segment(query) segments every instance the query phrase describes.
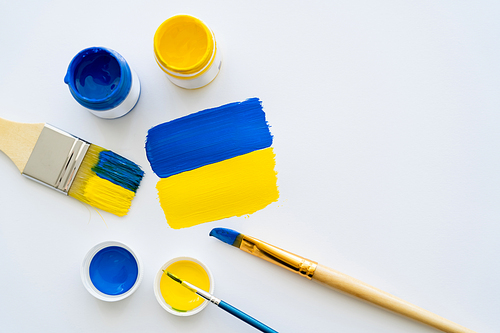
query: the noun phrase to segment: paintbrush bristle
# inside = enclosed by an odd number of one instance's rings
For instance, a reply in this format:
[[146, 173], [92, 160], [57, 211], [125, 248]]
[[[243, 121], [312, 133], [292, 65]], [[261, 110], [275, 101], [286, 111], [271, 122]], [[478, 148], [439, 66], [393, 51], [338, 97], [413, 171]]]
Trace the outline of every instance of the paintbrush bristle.
[[92, 206], [109, 212], [118, 216], [123, 216], [127, 214], [144, 173], [138, 165], [131, 161], [113, 152], [93, 144], [91, 144], [86, 154], [71, 186], [69, 190], [68, 195]]
[[163, 272], [167, 274], [167, 276], [168, 276], [175, 281], [181, 284], [182, 284], [183, 281], [172, 273], [171, 273], [167, 271], [163, 270]]
[[234, 230], [226, 228], [213, 228], [209, 234], [209, 236], [210, 236], [214, 237], [228, 244], [239, 248], [241, 241], [242, 237], [240, 233]]
[[10, 121], [0, 118], [0, 150], [9, 156], [24, 176], [64, 193], [92, 206], [120, 216], [126, 215], [144, 174], [140, 167], [133, 162], [113, 152], [87, 142], [48, 124], [25, 124]]

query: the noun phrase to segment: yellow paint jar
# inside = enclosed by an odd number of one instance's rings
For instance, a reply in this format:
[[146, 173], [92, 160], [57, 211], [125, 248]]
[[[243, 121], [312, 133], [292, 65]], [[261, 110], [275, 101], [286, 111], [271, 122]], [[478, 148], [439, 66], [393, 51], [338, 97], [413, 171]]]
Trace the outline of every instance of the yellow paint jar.
[[182, 279], [210, 293], [213, 293], [214, 287], [214, 283], [212, 275], [208, 268], [204, 264], [198, 260], [190, 257], [177, 257], [165, 263], [157, 273], [154, 283], [154, 288], [155, 296], [160, 305], [169, 313], [179, 316], [190, 316], [198, 313], [206, 307], [208, 303], [205, 299], [176, 282], [166, 275], [163, 270], [170, 272]]
[[222, 62], [222, 57], [217, 45], [214, 33], [199, 19], [189, 15], [180, 14], [171, 17], [162, 23], [156, 31], [154, 38], [154, 52], [156, 61], [161, 69], [166, 73], [171, 82], [182, 88], [191, 89], [195, 89], [200, 88], [212, 82], [219, 73]]

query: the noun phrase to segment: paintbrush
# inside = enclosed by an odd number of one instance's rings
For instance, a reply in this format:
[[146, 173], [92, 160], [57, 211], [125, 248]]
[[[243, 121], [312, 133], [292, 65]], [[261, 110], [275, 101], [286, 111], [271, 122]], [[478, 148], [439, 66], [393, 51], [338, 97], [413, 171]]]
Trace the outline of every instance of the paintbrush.
[[257, 329], [263, 332], [270, 333], [278, 333], [276, 331], [257, 320], [224, 301], [219, 299], [202, 289], [197, 287], [186, 281], [181, 279], [173, 274], [167, 271], [163, 270], [164, 273], [172, 279], [188, 289], [193, 292], [214, 304], [231, 314], [252, 326]]
[[40, 183], [79, 200], [92, 206], [120, 216], [126, 215], [128, 211], [144, 173], [137, 164], [113, 152], [88, 142], [48, 124], [39, 123], [29, 124], [14, 122], [0, 118], [0, 149], [12, 160], [23, 175]]
[[242, 234], [230, 229], [222, 228], [214, 228], [209, 234], [228, 244], [294, 272], [311, 280], [311, 279], [327, 286], [369, 302], [433, 327], [444, 332], [457, 333], [475, 333], [473, 331], [437, 315], [360, 281], [349, 276], [313, 261], [294, 254], [249, 236]]

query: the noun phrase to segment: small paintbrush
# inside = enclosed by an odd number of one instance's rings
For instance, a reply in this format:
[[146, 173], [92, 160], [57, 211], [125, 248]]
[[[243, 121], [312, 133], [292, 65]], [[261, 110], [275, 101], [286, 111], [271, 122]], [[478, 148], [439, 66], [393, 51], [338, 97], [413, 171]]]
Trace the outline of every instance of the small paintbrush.
[[120, 216], [126, 215], [128, 211], [144, 173], [137, 164], [113, 152], [90, 143], [48, 124], [39, 123], [31, 124], [14, 122], [0, 118], [0, 149], [12, 160], [23, 175], [29, 178], [90, 205]]
[[226, 228], [213, 228], [210, 235], [226, 243], [258, 257], [294, 272], [311, 280], [311, 279], [321, 283], [327, 286], [356, 297], [428, 325], [445, 332], [454, 333], [475, 333], [473, 331], [437, 315], [360, 281], [342, 273], [317, 263], [313, 261], [294, 254], [257, 239]]
[[239, 310], [226, 302], [215, 297], [209, 293], [199, 288], [167, 271], [163, 270], [166, 275], [186, 288], [207, 300], [233, 315], [257, 329], [263, 332], [270, 333], [276, 333], [278, 332], [262, 323], [254, 318]]

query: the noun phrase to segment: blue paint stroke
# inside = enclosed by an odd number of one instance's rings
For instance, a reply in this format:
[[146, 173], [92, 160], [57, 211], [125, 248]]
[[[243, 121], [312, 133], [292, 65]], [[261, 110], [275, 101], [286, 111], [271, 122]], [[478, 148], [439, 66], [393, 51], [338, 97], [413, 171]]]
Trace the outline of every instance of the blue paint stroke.
[[269, 130], [269, 126], [266, 120], [261, 101], [257, 98], [252, 98], [242, 102], [231, 103], [219, 107], [205, 110], [155, 126], [148, 131], [146, 143], [146, 154], [153, 170], [159, 177], [164, 178], [186, 171], [266, 148], [271, 146], [273, 138]]
[[98, 177], [108, 180], [113, 183], [134, 192], [136, 192], [143, 177], [144, 173], [139, 166], [135, 163], [111, 151], [102, 151], [99, 155], [99, 161], [92, 169]]

